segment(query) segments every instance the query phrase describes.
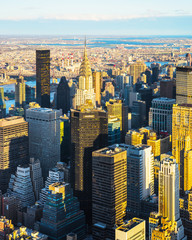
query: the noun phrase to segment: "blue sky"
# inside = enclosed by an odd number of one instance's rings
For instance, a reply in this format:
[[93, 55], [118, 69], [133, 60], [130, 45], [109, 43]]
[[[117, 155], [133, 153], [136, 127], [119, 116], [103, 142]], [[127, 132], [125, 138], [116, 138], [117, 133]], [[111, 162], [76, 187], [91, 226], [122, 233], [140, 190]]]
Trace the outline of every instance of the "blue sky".
[[67, 0], [10, 0], [1, 2], [0, 27], [0, 34], [50, 34], [59, 34], [64, 35], [70, 34], [75, 35], [80, 34], [95, 35], [93, 34], [128, 35], [192, 35], [192, 0], [184, 0], [184, 2], [176, 0], [163, 0], [159, 1], [149, 0], [98, 0], [94, 1], [82, 0], [75, 0], [71, 1]]

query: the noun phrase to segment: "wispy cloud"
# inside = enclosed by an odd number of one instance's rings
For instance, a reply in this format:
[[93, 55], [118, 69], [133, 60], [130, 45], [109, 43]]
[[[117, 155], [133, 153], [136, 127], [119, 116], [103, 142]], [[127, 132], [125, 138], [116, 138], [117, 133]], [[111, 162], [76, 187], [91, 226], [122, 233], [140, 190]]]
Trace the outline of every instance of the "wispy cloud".
[[115, 15], [117, 16], [109, 15], [100, 15], [96, 14], [91, 15], [87, 14], [81, 15], [82, 14], [76, 15], [47, 15], [42, 17], [40, 16], [30, 15], [26, 16], [22, 15], [18, 16], [10, 16], [4, 17], [0, 16], [0, 20], [20, 21], [25, 20], [59, 20], [78, 21], [108, 21], [121, 20], [125, 20], [149, 18], [155, 18], [168, 17], [187, 16], [192, 16], [192, 12], [188, 11], [178, 10], [174, 10], [171, 12], [163, 12], [155, 11], [148, 9], [146, 14], [132, 15], [127, 15], [121, 16]]

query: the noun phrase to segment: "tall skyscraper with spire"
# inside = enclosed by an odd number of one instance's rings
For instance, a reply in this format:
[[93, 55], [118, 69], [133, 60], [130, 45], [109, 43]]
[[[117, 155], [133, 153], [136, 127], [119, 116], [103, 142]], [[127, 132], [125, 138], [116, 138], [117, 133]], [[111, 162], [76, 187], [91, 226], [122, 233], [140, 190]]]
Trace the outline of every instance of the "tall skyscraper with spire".
[[75, 95], [74, 102], [74, 108], [75, 108], [84, 104], [88, 100], [90, 100], [95, 107], [95, 92], [93, 86], [93, 78], [91, 69], [89, 61], [87, 55], [86, 44], [86, 40], [85, 42], [84, 55], [83, 60], [80, 67], [79, 74], [79, 83], [77, 91]]

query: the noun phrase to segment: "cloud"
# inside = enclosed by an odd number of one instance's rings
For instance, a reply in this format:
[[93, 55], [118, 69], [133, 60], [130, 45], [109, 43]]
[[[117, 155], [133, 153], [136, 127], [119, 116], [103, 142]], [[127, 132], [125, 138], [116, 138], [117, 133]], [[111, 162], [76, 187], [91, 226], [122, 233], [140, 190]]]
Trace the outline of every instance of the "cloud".
[[6, 17], [0, 16], [0, 20], [20, 21], [25, 20], [56, 20], [75, 21], [103, 21], [128, 20], [137, 19], [156, 18], [169, 17], [188, 16], [192, 16], [192, 12], [181, 10], [174, 10], [171, 12], [165, 12], [167, 11], [161, 12], [148, 9], [146, 13], [137, 15], [126, 15], [122, 16], [114, 15], [116, 16], [110, 15], [87, 14], [81, 15], [54, 15], [47, 15], [43, 17], [41, 16], [30, 15], [26, 16], [22, 15], [18, 16], [8, 16]]

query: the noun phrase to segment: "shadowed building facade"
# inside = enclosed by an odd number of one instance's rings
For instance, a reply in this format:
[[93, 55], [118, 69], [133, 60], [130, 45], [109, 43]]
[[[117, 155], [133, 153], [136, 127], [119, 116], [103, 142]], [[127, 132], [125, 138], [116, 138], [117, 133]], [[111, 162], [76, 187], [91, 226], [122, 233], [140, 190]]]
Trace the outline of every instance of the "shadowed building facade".
[[8, 186], [9, 181], [10, 177], [11, 174], [15, 173], [17, 166], [23, 164], [28, 163], [29, 159], [29, 151], [28, 128], [28, 123], [21, 117], [8, 117], [10, 118], [5, 118], [0, 120], [0, 189], [4, 192], [5, 192]]
[[101, 110], [89, 109], [83, 108], [80, 110], [71, 110], [71, 140], [72, 148], [71, 173], [72, 185], [76, 195], [80, 201], [81, 209], [85, 210], [86, 217], [89, 224], [91, 224], [91, 219], [92, 197], [92, 152], [103, 147], [107, 146], [108, 140], [108, 117], [106, 112]]
[[70, 109], [70, 89], [68, 83], [68, 82], [65, 77], [62, 77], [58, 86], [57, 91], [57, 109], [62, 109], [62, 113], [65, 114], [67, 114]]
[[36, 50], [36, 100], [39, 105], [44, 108], [44, 107], [49, 108], [50, 106], [50, 50]]

